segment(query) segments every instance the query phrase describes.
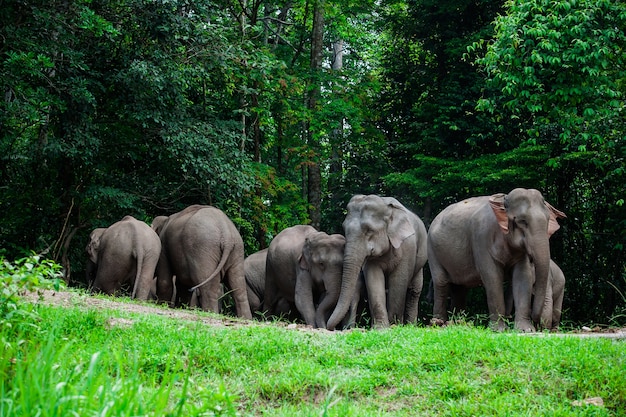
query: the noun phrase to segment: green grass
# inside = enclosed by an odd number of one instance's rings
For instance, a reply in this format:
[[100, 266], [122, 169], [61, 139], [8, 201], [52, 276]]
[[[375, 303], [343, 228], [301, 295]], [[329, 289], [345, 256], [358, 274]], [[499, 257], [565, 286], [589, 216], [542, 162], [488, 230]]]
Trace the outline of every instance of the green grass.
[[[418, 416], [626, 416], [626, 341], [568, 337], [531, 337], [464, 326], [441, 328], [401, 326], [382, 331], [325, 332], [300, 330], [265, 324], [209, 328], [206, 324], [153, 315], [132, 314], [113, 310], [94, 310], [83, 306], [57, 307], [40, 305], [35, 309], [36, 319], [27, 326], [4, 326], [0, 331], [0, 416], [253, 416]], [[573, 401], [601, 396], [605, 406], [574, 406]]]

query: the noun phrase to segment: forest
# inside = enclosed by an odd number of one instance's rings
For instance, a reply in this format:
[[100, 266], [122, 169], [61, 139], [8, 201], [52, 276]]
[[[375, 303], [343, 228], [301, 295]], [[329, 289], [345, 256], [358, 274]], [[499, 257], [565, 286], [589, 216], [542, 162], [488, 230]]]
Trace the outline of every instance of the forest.
[[[626, 324], [626, 174], [626, 3], [612, 0], [335, 0], [111, 0], [0, 0], [0, 258], [13, 259], [35, 252], [62, 264], [69, 285], [85, 286], [86, 243], [91, 229], [108, 226], [129, 214], [148, 223], [192, 204], [211, 204], [227, 213], [239, 229], [249, 254], [265, 247], [278, 232], [295, 224], [309, 224], [328, 233], [341, 233], [347, 203], [354, 193], [393, 196], [420, 216], [426, 225], [449, 204], [471, 196], [506, 193], [517, 187], [538, 189], [552, 205], [567, 214], [550, 240], [552, 257], [565, 273], [564, 323]], [[487, 307], [478, 299], [474, 310], [485, 313]], [[427, 316], [433, 309], [419, 308]]]

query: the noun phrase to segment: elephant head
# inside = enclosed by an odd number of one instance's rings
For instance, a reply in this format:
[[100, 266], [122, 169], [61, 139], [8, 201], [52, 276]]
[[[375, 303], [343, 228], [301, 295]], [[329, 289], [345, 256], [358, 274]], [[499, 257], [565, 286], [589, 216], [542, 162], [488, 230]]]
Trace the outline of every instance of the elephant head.
[[98, 254], [100, 243], [101, 238], [106, 228], [96, 228], [91, 232], [90, 236], [89, 241], [85, 249], [89, 257], [90, 261], [94, 264], [98, 264]]
[[298, 269], [295, 298], [296, 306], [307, 322], [315, 327], [326, 328], [326, 321], [334, 308], [339, 297], [345, 245], [346, 241], [343, 235], [337, 234], [328, 235], [324, 232], [314, 232], [306, 237], [301, 254], [298, 259]]
[[152, 228], [159, 236], [169, 218], [169, 216], [158, 216], [153, 219], [153, 221], [151, 225]]
[[550, 252], [549, 237], [560, 228], [556, 219], [566, 217], [564, 213], [556, 209], [546, 202], [539, 190], [518, 188], [511, 191], [508, 195], [498, 194], [491, 196], [489, 203], [495, 214], [499, 226], [511, 248], [524, 252], [534, 267], [535, 277], [535, 297], [532, 308], [532, 320], [539, 324], [542, 315], [543, 301], [546, 295], [550, 265]]
[[356, 291], [359, 274], [366, 261], [373, 258], [383, 259], [388, 256], [390, 257], [394, 249], [398, 249], [404, 240], [408, 237], [415, 234], [415, 230], [407, 216], [405, 208], [395, 198], [372, 195], [354, 195], [348, 204], [346, 217], [343, 223], [343, 227], [346, 238], [346, 242], [340, 296], [336, 307], [329, 321], [329, 328], [334, 328], [345, 316]]

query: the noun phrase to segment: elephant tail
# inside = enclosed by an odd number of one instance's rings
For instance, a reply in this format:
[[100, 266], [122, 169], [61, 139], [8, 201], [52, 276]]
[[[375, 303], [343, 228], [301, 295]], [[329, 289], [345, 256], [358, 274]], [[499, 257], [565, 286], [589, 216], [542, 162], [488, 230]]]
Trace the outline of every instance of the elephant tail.
[[207, 278], [199, 284], [189, 289], [190, 293], [209, 282], [219, 274], [223, 269], [233, 249], [232, 245], [231, 247], [227, 248], [223, 251], [222, 256], [219, 263], [213, 273]]
[[138, 288], [143, 268], [143, 265], [144, 257], [142, 253], [137, 253], [137, 257], [136, 273], [135, 280], [132, 293], [131, 296], [132, 299], [136, 298]]

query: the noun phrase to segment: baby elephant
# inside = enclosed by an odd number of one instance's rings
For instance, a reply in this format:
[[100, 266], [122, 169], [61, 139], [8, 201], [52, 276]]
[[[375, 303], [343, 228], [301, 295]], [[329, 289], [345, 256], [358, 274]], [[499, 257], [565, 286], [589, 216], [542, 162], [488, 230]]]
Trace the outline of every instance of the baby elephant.
[[296, 277], [295, 300], [296, 307], [303, 317], [308, 325], [320, 328], [326, 328], [326, 324], [337, 303], [341, 288], [341, 278], [343, 267], [344, 250], [346, 241], [343, 235], [337, 234], [328, 235], [324, 232], [315, 232], [306, 237], [296, 269], [297, 273]]
[[123, 283], [130, 282], [133, 288], [131, 296], [144, 301], [149, 299], [154, 276], [161, 249], [161, 242], [157, 234], [145, 223], [131, 216], [127, 216], [107, 228], [96, 228], [90, 235], [90, 240], [86, 247], [86, 251], [89, 257], [87, 269], [87, 274], [92, 291], [114, 294], [119, 291]]
[[282, 230], [271, 242], [267, 251], [264, 303], [263, 309], [271, 316], [284, 315], [284, 309], [277, 306], [289, 304], [291, 314], [296, 310], [307, 324], [314, 327], [325, 328], [328, 318], [336, 306], [340, 291], [343, 266], [343, 255], [345, 244], [345, 238], [337, 234], [329, 235], [308, 225], [297, 225]]

